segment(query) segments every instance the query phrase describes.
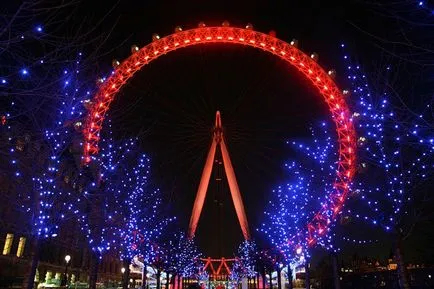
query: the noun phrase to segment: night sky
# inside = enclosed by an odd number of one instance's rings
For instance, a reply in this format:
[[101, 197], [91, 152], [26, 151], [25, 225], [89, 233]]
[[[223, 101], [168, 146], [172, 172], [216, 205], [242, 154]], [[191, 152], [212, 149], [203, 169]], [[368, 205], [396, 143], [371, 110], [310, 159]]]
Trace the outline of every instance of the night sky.
[[[251, 231], [254, 232], [261, 222], [262, 214], [274, 188], [286, 179], [284, 164], [294, 153], [285, 142], [294, 139], [309, 139], [309, 127], [323, 120], [330, 121], [325, 105], [317, 92], [292, 68], [274, 57], [251, 48], [215, 44], [178, 50], [156, 60], [139, 72], [120, 92], [109, 113], [116, 139], [139, 136], [143, 151], [152, 157], [153, 182], [164, 192], [168, 211], [177, 216], [181, 227], [187, 229], [193, 203], [212, 135], [211, 131], [216, 111], [221, 110], [226, 139], [246, 208]], [[359, 59], [371, 65], [380, 50], [363, 31], [375, 31], [380, 38], [396, 28], [358, 1], [347, 1], [343, 4], [331, 1], [263, 1], [260, 5], [252, 1], [182, 1], [108, 1], [101, 4], [97, 1], [83, 1], [68, 20], [77, 25], [95, 25], [101, 20], [96, 32], [108, 37], [102, 45], [105, 54], [99, 62], [101, 74], [109, 71], [113, 59], [123, 60], [130, 55], [130, 47], [134, 44], [142, 47], [150, 42], [152, 33], [158, 33], [162, 36], [172, 33], [175, 26], [180, 25], [186, 29], [196, 27], [198, 22], [203, 21], [209, 26], [219, 25], [227, 19], [234, 27], [252, 23], [255, 30], [266, 32], [275, 30], [278, 38], [289, 42], [294, 38], [299, 40], [300, 48], [307, 53], [316, 52], [320, 55], [319, 63], [326, 69], [337, 69], [337, 82], [345, 89], [341, 57], [340, 44], [343, 40], [350, 45]], [[232, 256], [242, 237], [225, 178], [220, 185], [212, 179], [223, 173], [214, 170], [197, 232], [200, 248], [208, 257]], [[382, 26], [381, 32], [376, 28]]]

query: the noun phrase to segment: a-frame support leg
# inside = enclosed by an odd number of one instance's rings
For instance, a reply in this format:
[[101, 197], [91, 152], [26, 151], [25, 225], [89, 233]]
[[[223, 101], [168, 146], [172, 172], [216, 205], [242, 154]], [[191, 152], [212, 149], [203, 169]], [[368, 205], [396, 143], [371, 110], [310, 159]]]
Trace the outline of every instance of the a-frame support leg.
[[206, 161], [197, 193], [194, 204], [192, 214], [190, 220], [188, 233], [190, 238], [194, 237], [197, 226], [201, 213], [205, 199], [208, 186], [213, 166], [217, 143], [215, 139], [213, 139]]
[[233, 167], [230, 158], [229, 153], [224, 140], [220, 114], [220, 112], [217, 112], [212, 143], [206, 161], [197, 193], [189, 225], [188, 236], [193, 239], [204, 203], [209, 182], [212, 171], [217, 146], [219, 146], [221, 151], [226, 175], [227, 177], [232, 198], [243, 235], [246, 240], [250, 240], [250, 234], [247, 219], [240, 192]]
[[224, 166], [230, 189], [232, 198], [235, 208], [236, 212], [242, 231], [243, 235], [246, 240], [250, 240], [250, 236], [247, 219], [240, 192], [233, 167], [230, 158], [224, 139], [222, 139], [220, 143], [220, 147], [222, 154]]

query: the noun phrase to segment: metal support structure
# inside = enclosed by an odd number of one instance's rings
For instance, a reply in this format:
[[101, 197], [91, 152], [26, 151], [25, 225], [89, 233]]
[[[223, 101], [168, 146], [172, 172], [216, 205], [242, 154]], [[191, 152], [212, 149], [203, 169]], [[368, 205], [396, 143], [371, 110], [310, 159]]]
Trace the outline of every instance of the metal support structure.
[[215, 259], [209, 257], [207, 258], [201, 258], [200, 260], [205, 263], [204, 264], [202, 271], [206, 271], [208, 270], [212, 276], [225, 275], [229, 276], [231, 274], [231, 270], [229, 264], [231, 264], [237, 259], [233, 258], [229, 258], [229, 259], [225, 258]]
[[211, 145], [204, 168], [194, 204], [189, 226], [188, 235], [191, 239], [194, 237], [205, 199], [214, 161], [216, 150], [218, 146], [221, 151], [225, 170], [237, 216], [242, 230], [243, 235], [246, 240], [250, 240], [250, 235], [247, 218], [236, 177], [224, 138], [224, 137], [220, 112], [217, 110], [216, 115], [215, 124], [213, 130], [213, 137]]

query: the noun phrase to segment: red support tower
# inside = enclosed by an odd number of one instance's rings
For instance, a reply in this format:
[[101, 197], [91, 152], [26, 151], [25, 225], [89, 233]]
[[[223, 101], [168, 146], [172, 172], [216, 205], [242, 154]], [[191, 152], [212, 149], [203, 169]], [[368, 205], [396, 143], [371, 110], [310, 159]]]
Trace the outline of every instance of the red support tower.
[[223, 160], [224, 167], [228, 182], [232, 198], [243, 235], [246, 240], [250, 240], [250, 234], [246, 215], [238, 184], [229, 154], [224, 138], [220, 113], [218, 110], [216, 113], [215, 125], [213, 129], [213, 136], [211, 145], [205, 164], [193, 208], [190, 220], [188, 234], [190, 238], [194, 237], [197, 226], [203, 206], [212, 170], [216, 151], [218, 146], [220, 148]]

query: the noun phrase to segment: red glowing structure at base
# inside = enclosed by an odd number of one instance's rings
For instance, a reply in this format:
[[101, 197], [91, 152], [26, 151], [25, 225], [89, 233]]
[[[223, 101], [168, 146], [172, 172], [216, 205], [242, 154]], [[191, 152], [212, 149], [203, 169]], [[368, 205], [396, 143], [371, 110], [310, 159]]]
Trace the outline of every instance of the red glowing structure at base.
[[308, 224], [306, 229], [300, 229], [300, 237], [305, 239], [310, 246], [314, 245], [320, 237], [326, 234], [330, 224], [340, 212], [347, 197], [356, 166], [355, 160], [356, 150], [356, 137], [351, 114], [346, 103], [344, 94], [335, 83], [333, 77], [333, 71], [326, 72], [317, 62], [317, 54], [307, 55], [297, 48], [297, 41], [292, 41], [288, 43], [276, 38], [274, 34], [267, 35], [253, 30], [251, 24], [243, 28], [230, 27], [228, 22], [224, 22], [222, 27], [207, 27], [201, 22], [198, 28], [183, 31], [180, 27], [175, 28], [175, 33], [161, 38], [157, 35], [153, 35], [153, 42], [140, 49], [136, 45], [132, 49], [132, 55], [122, 62], [114, 61], [115, 70], [105, 81], [101, 82], [99, 89], [94, 97], [88, 104], [89, 110], [83, 130], [84, 139], [83, 146], [83, 165], [89, 164], [98, 152], [98, 143], [105, 116], [112, 102], [119, 91], [135, 73], [152, 61], [172, 51], [195, 45], [205, 45], [211, 43], [219, 43], [229, 45], [240, 45], [252, 47], [274, 55], [299, 71], [321, 95], [328, 106], [332, 118], [335, 123], [339, 145], [339, 156], [333, 188], [323, 205]]
[[228, 259], [224, 258], [216, 259], [208, 257], [209, 258], [203, 258], [199, 259], [204, 263], [203, 269], [201, 270], [209, 272], [210, 277], [213, 278], [221, 276], [225, 276], [227, 277], [231, 274], [231, 270], [230, 265], [237, 259], [231, 258]]

